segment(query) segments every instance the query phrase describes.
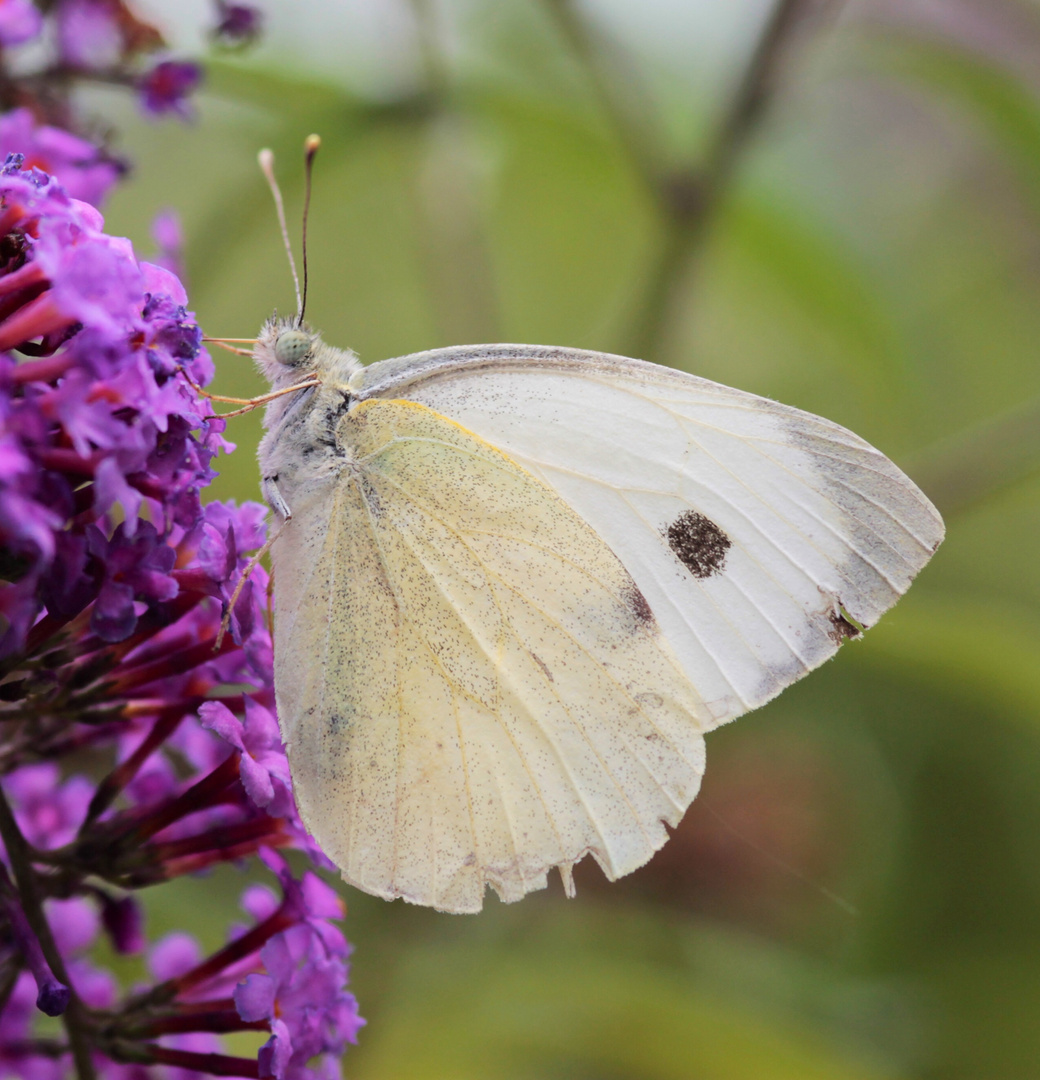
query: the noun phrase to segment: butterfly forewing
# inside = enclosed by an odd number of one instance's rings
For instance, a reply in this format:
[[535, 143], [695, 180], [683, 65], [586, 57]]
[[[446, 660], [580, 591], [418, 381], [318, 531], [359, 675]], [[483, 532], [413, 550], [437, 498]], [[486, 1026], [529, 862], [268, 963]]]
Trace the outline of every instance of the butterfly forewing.
[[598, 534], [631, 574], [715, 723], [721, 723], [764, 702], [830, 656], [859, 624], [870, 625], [899, 598], [942, 540], [940, 516], [914, 484], [878, 451], [850, 432], [821, 418], [684, 373], [605, 354], [526, 346], [479, 346], [430, 352], [376, 364], [357, 375], [352, 386], [358, 397], [403, 396], [455, 419], [550, 485]]
[[276, 601], [276, 686], [297, 800], [305, 822], [348, 881], [370, 892], [460, 912], [479, 910], [487, 883], [508, 901], [545, 885], [547, 871], [592, 853], [612, 878], [642, 865], [668, 837], [662, 822], [675, 825], [696, 793], [703, 766], [702, 731], [713, 722], [631, 574], [603, 539], [552, 488], [476, 435], [419, 403], [371, 399], [345, 415], [336, 434], [345, 464], [295, 498], [292, 523], [274, 549]]

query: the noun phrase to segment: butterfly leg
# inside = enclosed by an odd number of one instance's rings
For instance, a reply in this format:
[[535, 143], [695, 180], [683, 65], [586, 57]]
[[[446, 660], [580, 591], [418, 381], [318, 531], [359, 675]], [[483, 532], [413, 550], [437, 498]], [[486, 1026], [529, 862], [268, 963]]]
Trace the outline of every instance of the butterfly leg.
[[282, 523], [249, 561], [244, 569], [240, 578], [224, 611], [220, 626], [215, 642], [214, 649], [219, 650], [229, 627], [232, 614], [242, 590], [252, 572], [268, 552], [283, 530], [291, 515], [288, 515]]
[[228, 418], [241, 415], [282, 396], [321, 385], [320, 381], [312, 373], [299, 383], [253, 398], [247, 399], [214, 394], [206, 390], [192, 380], [182, 366], [178, 370], [195, 392], [212, 401], [242, 405], [242, 407], [231, 411], [214, 415], [220, 418]]
[[230, 623], [230, 618], [241, 591], [256, 565], [261, 561], [292, 517], [292, 512], [282, 496], [276, 484], [277, 476], [263, 478], [261, 482], [261, 492], [266, 502], [282, 519], [281, 525], [268, 539], [257, 553], [250, 559], [241, 576], [226, 607], [214, 647], [219, 649]]
[[261, 482], [261, 492], [266, 502], [286, 523], [292, 519], [292, 511], [282, 496], [276, 484], [277, 476], [264, 477]]

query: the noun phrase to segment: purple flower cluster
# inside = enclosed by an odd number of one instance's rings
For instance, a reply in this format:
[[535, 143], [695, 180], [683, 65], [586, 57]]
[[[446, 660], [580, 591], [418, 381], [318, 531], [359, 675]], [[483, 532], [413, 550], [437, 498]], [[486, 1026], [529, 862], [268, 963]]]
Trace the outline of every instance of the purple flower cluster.
[[[139, 261], [128, 241], [107, 235], [98, 209], [68, 192], [99, 195], [96, 158], [57, 137], [47, 135], [65, 184], [12, 152], [0, 174], [0, 808], [0, 1076], [135, 1079], [215, 1075], [301, 1079], [339, 1076], [338, 1059], [362, 1023], [347, 984], [349, 945], [334, 924], [344, 914], [338, 897], [311, 872], [297, 880], [277, 850], [295, 846], [324, 861], [298, 820], [274, 710], [266, 574], [256, 567], [229, 614], [231, 631], [215, 649], [221, 620], [250, 553], [264, 541], [264, 507], [200, 502], [225, 426], [194, 388], [210, 380], [212, 367], [180, 281], [169, 269]], [[140, 953], [148, 947], [135, 889], [255, 856], [274, 874], [280, 893], [253, 884], [242, 899], [251, 923], [233, 929], [224, 948], [206, 958], [186, 933], [158, 942], [147, 955], [152, 984], [126, 991], [94, 958], [93, 946], [104, 935], [115, 952]], [[263, 1030], [270, 1035], [256, 1059], [228, 1056], [219, 1041], [223, 1032]], [[69, 768], [72, 755], [89, 751], [94, 781]], [[62, 1037], [36, 1023], [41, 1013], [62, 1016]], [[44, 135], [29, 125], [22, 137], [30, 151]], [[0, 0], [0, 25], [10, 2]]]
[[[0, 161], [10, 151], [24, 154], [28, 163], [59, 177], [71, 195], [98, 204], [100, 190], [112, 183], [109, 174], [123, 166], [70, 133], [77, 127], [71, 93], [78, 84], [96, 82], [133, 88], [146, 115], [172, 114], [185, 119], [191, 115], [191, 96], [202, 81], [201, 65], [171, 56], [159, 28], [137, 15], [126, 0], [13, 0], [0, 0], [0, 110], [23, 109], [17, 131], [0, 134]], [[261, 15], [253, 5], [214, 0], [212, 40], [224, 48], [242, 48], [254, 42], [261, 32]], [[81, 165], [93, 159], [98, 166], [95, 175], [57, 168], [70, 160]], [[34, 119], [47, 124], [33, 132], [38, 145], [20, 139]]]
[[[29, 108], [19, 108], [0, 117], [0, 160], [5, 160], [9, 154], [18, 153], [23, 156], [25, 168], [36, 168], [50, 175], [60, 182], [70, 197], [99, 206], [122, 172], [122, 166], [107, 157], [91, 143], [57, 127], [36, 124]], [[0, 13], [4, 9], [0, 0]]]
[[[61, 82], [100, 80], [137, 87], [143, 109], [153, 115], [171, 112], [186, 115], [188, 94], [201, 80], [199, 66], [166, 58], [164, 38], [156, 27], [138, 17], [124, 0], [62, 0], [37, 6], [27, 0], [0, 0], [0, 44], [9, 47], [34, 43], [38, 51], [44, 42], [47, 66], [32, 73], [31, 83], [45, 88], [45, 93], [30, 94], [35, 113], [61, 121], [62, 128], [70, 125], [68, 101], [55, 102], [51, 85]], [[21, 71], [17, 80], [25, 84], [29, 81]], [[218, 19], [226, 18], [222, 10], [217, 10]], [[24, 92], [15, 100], [24, 101]]]

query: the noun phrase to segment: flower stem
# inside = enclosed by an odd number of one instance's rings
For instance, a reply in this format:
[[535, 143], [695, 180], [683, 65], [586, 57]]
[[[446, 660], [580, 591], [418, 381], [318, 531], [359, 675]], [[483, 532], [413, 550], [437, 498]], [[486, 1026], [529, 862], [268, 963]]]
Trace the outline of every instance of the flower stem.
[[836, 7], [843, 0], [777, 0], [750, 57], [741, 80], [703, 161], [685, 177], [681, 176], [663, 201], [673, 217], [666, 244], [633, 331], [638, 355], [654, 358], [662, 351], [670, 313], [674, 310], [677, 291], [690, 286], [690, 276], [703, 256], [706, 237], [727, 196], [739, 162], [773, 102], [780, 79], [782, 65], [788, 54], [791, 37], [813, 8]]
[[292, 925], [298, 914], [294, 904], [288, 898], [266, 919], [186, 973], [178, 977], [156, 985], [140, 997], [131, 1002], [129, 1008], [136, 1009], [172, 1000], [177, 995], [204, 983], [231, 965], [243, 959], [259, 949], [270, 937]]
[[35, 934], [47, 963], [56, 976], [70, 991], [70, 998], [63, 1019], [77, 1073], [78, 1080], [95, 1080], [96, 1075], [90, 1052], [90, 1045], [83, 1022], [82, 1007], [55, 943], [41, 905], [36, 877], [31, 862], [28, 845], [19, 828], [4, 791], [0, 785], [0, 831], [15, 877], [23, 911], [30, 926]]
[[231, 1001], [229, 1008], [213, 1009], [207, 1012], [189, 1011], [179, 1011], [155, 1018], [133, 1034], [137, 1037], [153, 1038], [166, 1034], [193, 1032], [208, 1032], [220, 1034], [248, 1030], [265, 1031], [269, 1030], [268, 1020], [247, 1021], [242, 1019]]
[[147, 1043], [145, 1049], [153, 1062], [172, 1065], [216, 1076], [239, 1077], [259, 1080], [259, 1065], [257, 1059], [242, 1058], [221, 1054], [191, 1052]]
[[179, 711], [168, 712], [157, 720], [148, 735], [126, 760], [114, 769], [100, 782], [88, 808], [80, 833], [81, 836], [111, 804], [119, 794], [136, 775], [146, 760], [173, 732], [184, 718], [184, 713]]
[[212, 804], [215, 798], [239, 777], [239, 756], [233, 753], [206, 776], [156, 812], [136, 824], [131, 835], [136, 842], [144, 841], [180, 818]]
[[24, 960], [37, 983], [38, 990], [37, 1007], [48, 1016], [60, 1016], [67, 1007], [70, 995], [69, 987], [57, 979], [43, 954], [37, 935], [33, 931], [21, 906], [16, 892], [4, 865], [0, 862], [0, 903], [8, 919], [12, 933], [21, 950]]
[[211, 850], [232, 850], [245, 843], [260, 841], [278, 833], [282, 827], [282, 819], [265, 815], [236, 825], [228, 826], [179, 840], [153, 844], [154, 857], [161, 861], [171, 860]]

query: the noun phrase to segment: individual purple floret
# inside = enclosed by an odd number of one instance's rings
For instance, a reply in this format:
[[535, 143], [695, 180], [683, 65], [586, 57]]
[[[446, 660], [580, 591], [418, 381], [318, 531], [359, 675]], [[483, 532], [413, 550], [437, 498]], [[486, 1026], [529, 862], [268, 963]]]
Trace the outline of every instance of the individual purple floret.
[[143, 914], [139, 904], [131, 894], [119, 899], [106, 894], [102, 897], [102, 921], [114, 948], [119, 954], [130, 955], [142, 952], [146, 945]]
[[203, 724], [241, 752], [240, 763], [240, 774], [246, 793], [256, 806], [282, 816], [291, 815], [293, 807], [287, 758], [281, 742], [277, 721], [272, 712], [249, 696], [245, 700], [245, 718], [242, 722], [221, 702], [208, 702], [198, 710]]
[[41, 762], [24, 766], [5, 778], [4, 787], [18, 826], [27, 841], [40, 849], [57, 848], [72, 841], [83, 823], [95, 787], [84, 775], [73, 776], [63, 782], [57, 765], [52, 762]]
[[108, 0], [62, 0], [56, 11], [58, 53], [67, 65], [84, 70], [103, 70], [115, 68], [124, 53], [124, 38], [119, 19], [119, 7]]
[[156, 65], [139, 80], [138, 86], [142, 107], [146, 113], [155, 116], [172, 113], [186, 119], [192, 116], [187, 97], [200, 85], [202, 75], [200, 67], [190, 62], [166, 60]]
[[42, 15], [30, 0], [0, 0], [0, 45], [7, 47], [16, 46], [34, 39], [40, 34], [43, 23]]
[[229, 3], [224, 0], [217, 0], [217, 24], [214, 30], [214, 38], [224, 47], [241, 47], [253, 43], [262, 33], [262, 13], [253, 5], [238, 3]]
[[178, 216], [174, 210], [164, 210], [154, 217], [152, 228], [152, 236], [158, 248], [158, 254], [151, 260], [183, 281], [185, 277], [184, 268], [184, 237]]
[[31, 926], [5, 868], [0, 863], [0, 908], [5, 918], [9, 933], [37, 987], [36, 1007], [47, 1016], [58, 1016], [65, 1012], [71, 996], [70, 988], [56, 977], [44, 954], [37, 934]]

